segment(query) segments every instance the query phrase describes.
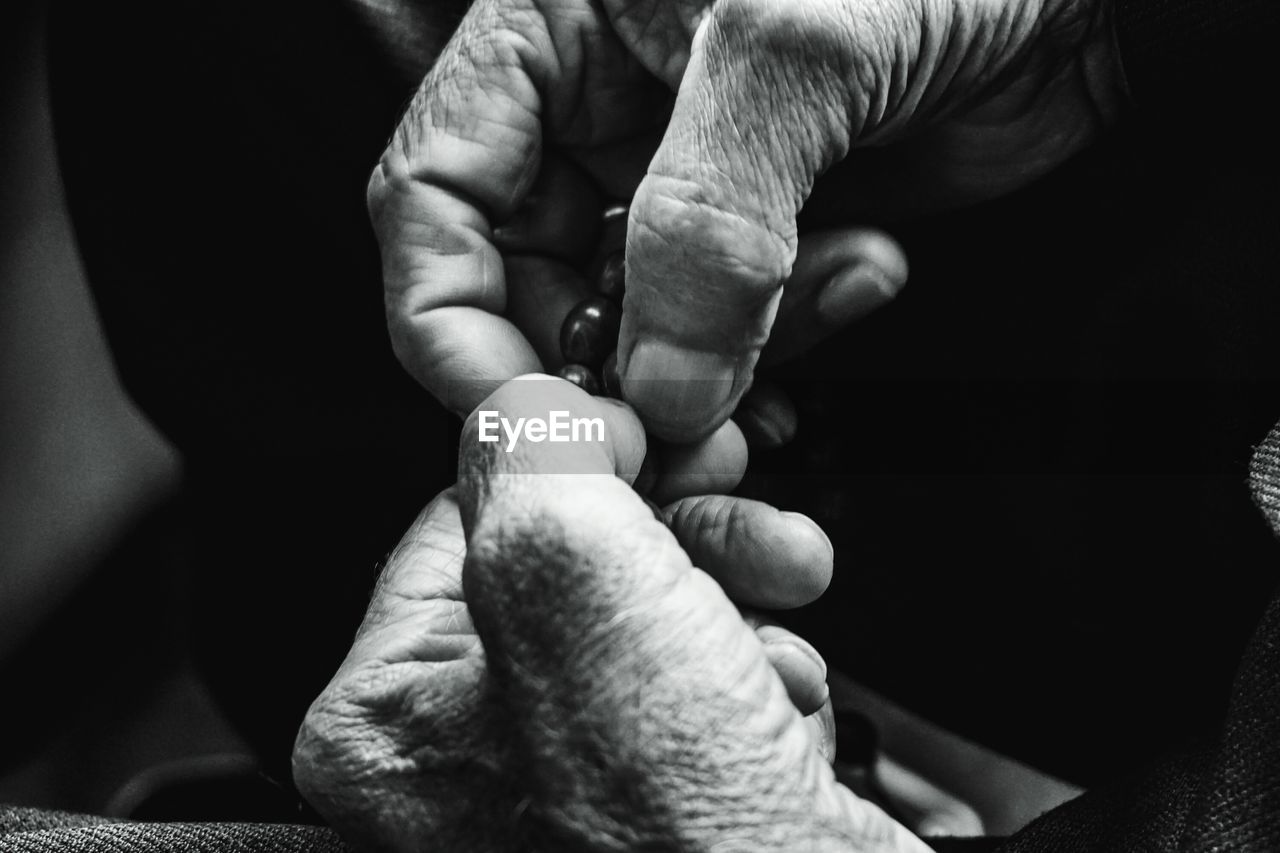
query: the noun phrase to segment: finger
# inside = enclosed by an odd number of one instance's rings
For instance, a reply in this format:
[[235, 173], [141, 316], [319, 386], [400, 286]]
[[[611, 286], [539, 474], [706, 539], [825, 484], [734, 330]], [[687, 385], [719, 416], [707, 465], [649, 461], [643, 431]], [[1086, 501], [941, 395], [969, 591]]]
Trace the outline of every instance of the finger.
[[763, 644], [766, 656], [780, 677], [793, 704], [802, 715], [807, 716], [818, 712], [829, 699], [830, 694], [826, 681], [827, 670], [825, 662], [817, 651], [810, 644], [791, 632], [779, 626], [765, 623], [756, 628], [756, 634]]
[[743, 605], [775, 610], [798, 607], [816, 600], [830, 584], [833, 568], [833, 550], [830, 540], [817, 524], [800, 513], [782, 512], [763, 502], [721, 495], [687, 497], [663, 508], [664, 517], [692, 561], [718, 581], [730, 597]]
[[766, 380], [756, 382], [743, 398], [733, 416], [732, 422], [738, 425], [750, 449], [772, 449], [789, 443], [794, 436], [798, 423], [798, 417], [789, 397], [777, 384]]
[[[625, 63], [605, 61], [621, 51], [608, 37], [590, 30], [600, 23], [587, 16], [572, 19], [566, 32], [549, 33], [546, 19], [536, 12], [517, 15], [497, 0], [474, 3], [417, 93], [370, 182], [367, 202], [381, 249], [389, 329], [397, 356], [414, 377], [455, 411], [465, 414], [506, 379], [542, 368], [533, 351], [509, 322], [499, 316], [507, 306], [507, 285], [491, 226], [509, 221], [524, 202], [542, 166], [544, 105], [563, 102], [547, 96], [560, 86], [579, 88], [584, 67], [593, 67], [593, 85], [625, 87], [633, 72]], [[557, 40], [590, 48], [587, 53], [525, 49]], [[562, 142], [584, 144], [591, 142], [589, 133], [576, 140], [570, 132]], [[549, 116], [572, 129], [573, 115]], [[533, 222], [525, 233], [543, 241]], [[619, 110], [636, 105], [620, 98]]]
[[389, 557], [372, 594], [370, 607], [343, 668], [359, 668], [374, 660], [384, 663], [423, 661], [440, 662], [457, 659], [480, 651], [463, 597], [462, 577], [465, 543], [456, 499], [451, 488], [437, 497], [423, 510]]
[[883, 232], [862, 228], [842, 228], [806, 235], [800, 238], [796, 261], [783, 291], [776, 320], [761, 358], [761, 364], [774, 364], [801, 354], [848, 324], [864, 317], [892, 301], [906, 283], [908, 269], [905, 254], [895, 241]]
[[544, 371], [554, 372], [564, 365], [560, 341], [561, 327], [568, 312], [591, 293], [581, 274], [572, 267], [558, 260], [543, 256], [508, 256], [505, 260], [506, 277], [509, 289], [506, 316], [532, 347]]
[[624, 392], [654, 434], [673, 441], [704, 436], [728, 418], [752, 379], [754, 367], [767, 338], [797, 249], [797, 214], [817, 175], [846, 154], [872, 92], [853, 85], [860, 71], [869, 66], [851, 35], [875, 9], [859, 3], [793, 4], [777, 0], [732, 0], [715, 4], [697, 33], [667, 133], [633, 202], [627, 248], [628, 288], [619, 353]]
[[689, 45], [700, 22], [706, 15], [712, 0], [665, 0], [655, 3], [618, 3], [610, 5], [611, 23], [649, 71], [673, 89], [677, 88], [689, 61]]
[[528, 478], [545, 477], [568, 488], [583, 478], [604, 478], [620, 482], [633, 497], [631, 510], [652, 521], [650, 510], [628, 486], [639, 474], [646, 452], [644, 429], [630, 407], [621, 401], [590, 395], [566, 380], [535, 373], [506, 383], [479, 404], [463, 425], [459, 451], [459, 493], [464, 525], [470, 522], [468, 511], [479, 499], [479, 493], [509, 486], [518, 494], [523, 489], [534, 489]]
[[494, 850], [511, 848], [513, 831], [507, 819], [519, 800], [504, 768], [512, 762], [502, 735], [503, 725], [487, 695], [484, 654], [461, 591], [464, 540], [457, 503], [449, 490], [424, 510], [389, 559], [352, 648], [333, 679], [308, 710], [294, 748], [293, 776], [303, 796], [356, 848], [417, 849], [440, 842], [454, 849]]
[[517, 765], [522, 789], [529, 793], [522, 816], [535, 843], [555, 849], [604, 847], [623, 839], [628, 849], [681, 849], [746, 844], [754, 849], [857, 849], [873, 853], [920, 853], [926, 849], [879, 810], [837, 785], [810, 724], [797, 712], [760, 642], [715, 581], [693, 567], [672, 536], [617, 477], [579, 475], [569, 479], [526, 475], [526, 464], [494, 455], [487, 474], [477, 467], [460, 483], [464, 520], [470, 515], [464, 584], [499, 702], [512, 711], [512, 748], [527, 759]]
[[736, 488], [745, 472], [747, 463], [747, 446], [742, 432], [734, 422], [725, 422], [713, 434], [702, 440], [688, 445], [665, 445], [659, 448], [660, 462], [656, 469], [657, 477], [648, 493], [661, 506], [683, 497], [699, 494], [724, 494]]
[[381, 168], [371, 177], [369, 193], [371, 217], [381, 245], [388, 329], [395, 354], [411, 375], [452, 411], [464, 416], [508, 378], [543, 369], [534, 351], [512, 323], [500, 315], [506, 308], [506, 285], [501, 257], [488, 240], [488, 225], [478, 210], [460, 196], [419, 182], [409, 175], [407, 158], [388, 153]]
[[[557, 152], [547, 152], [543, 157], [537, 178], [521, 205], [507, 221], [493, 229], [493, 242], [505, 254], [534, 254], [555, 258], [567, 264], [581, 265], [591, 254], [600, 236], [600, 212], [604, 199], [582, 169]], [[509, 291], [514, 292], [515, 288], [509, 284]]]
[[809, 727], [815, 740], [819, 743], [819, 748], [824, 760], [831, 765], [836, 759], [836, 728], [832, 701], [829, 696], [818, 711], [806, 717], [805, 722]]

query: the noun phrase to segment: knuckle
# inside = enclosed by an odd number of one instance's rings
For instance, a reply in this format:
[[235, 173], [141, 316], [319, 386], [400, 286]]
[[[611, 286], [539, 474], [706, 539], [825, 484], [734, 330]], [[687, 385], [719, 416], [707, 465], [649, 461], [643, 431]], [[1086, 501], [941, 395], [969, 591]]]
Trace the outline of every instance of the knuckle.
[[635, 208], [628, 237], [627, 255], [642, 261], [651, 281], [676, 281], [699, 280], [707, 286], [701, 291], [689, 289], [671, 296], [689, 299], [728, 283], [749, 302], [760, 302], [773, 296], [791, 270], [795, 249], [794, 223], [785, 231], [752, 215], [737, 212], [733, 206], [711, 198], [712, 193], [692, 182], [652, 175], [648, 193]]
[[[426, 721], [420, 715], [434, 713], [424, 702], [437, 695], [431, 685], [435, 678], [418, 666], [374, 662], [342, 671], [309, 708], [297, 735], [292, 756], [294, 778], [304, 797], [327, 816], [341, 815], [358, 808], [367, 793], [417, 767], [412, 732]], [[459, 708], [477, 699], [466, 690], [455, 690], [449, 701]], [[464, 674], [484, 664], [472, 656], [458, 660]], [[440, 690], [448, 679], [441, 675]]]
[[766, 34], [768, 29], [768, 19], [772, 16], [778, 14], [777, 4], [768, 0], [720, 0], [713, 7], [709, 25], [712, 32], [724, 37], [729, 44], [747, 45], [751, 43], [756, 36]]
[[292, 754], [292, 770], [295, 783], [305, 799], [330, 820], [339, 821], [352, 807], [351, 798], [356, 790], [352, 785], [353, 781], [369, 777], [374, 750], [369, 738], [359, 734], [362, 725], [354, 716], [327, 697], [321, 697], [309, 710], [299, 730]]
[[770, 109], [778, 120], [766, 124], [764, 134], [777, 134], [780, 128], [787, 128], [784, 138], [770, 140], [785, 149], [800, 145], [811, 152], [812, 162], [806, 162], [793, 178], [801, 186], [847, 154], [850, 131], [858, 129], [860, 113], [872, 111], [884, 95], [886, 69], [892, 69], [895, 40], [887, 35], [903, 28], [889, 4], [877, 1], [862, 4], [797, 2], [773, 0], [723, 0], [715, 5], [709, 35], [712, 46], [709, 60], [718, 73], [738, 80]]
[[705, 547], [721, 553], [731, 553], [739, 543], [752, 541], [753, 529], [749, 515], [740, 501], [719, 499], [708, 496], [694, 500], [691, 505], [693, 524], [703, 538]]

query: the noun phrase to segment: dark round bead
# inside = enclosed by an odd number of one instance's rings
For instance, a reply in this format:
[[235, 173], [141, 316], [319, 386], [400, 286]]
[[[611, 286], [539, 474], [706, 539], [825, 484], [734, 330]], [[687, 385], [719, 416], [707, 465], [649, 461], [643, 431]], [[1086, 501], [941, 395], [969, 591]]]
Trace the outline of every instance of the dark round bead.
[[582, 364], [592, 368], [598, 368], [616, 347], [621, 323], [621, 308], [606, 298], [598, 295], [589, 297], [571, 309], [562, 326], [560, 339], [561, 353], [566, 363]]
[[600, 384], [595, 375], [590, 369], [580, 364], [567, 364], [558, 371], [558, 376], [574, 384], [589, 394], [596, 395], [600, 393]]
[[624, 254], [620, 250], [609, 254], [604, 258], [598, 275], [596, 288], [599, 293], [617, 304], [622, 305], [625, 292], [625, 273]]
[[601, 382], [603, 391], [607, 396], [617, 399], [622, 399], [621, 378], [617, 368], [617, 353], [615, 349], [605, 361], [601, 371]]
[[625, 221], [629, 215], [629, 203], [615, 203], [605, 208], [602, 215], [602, 219], [605, 224], [610, 224], [620, 221]]

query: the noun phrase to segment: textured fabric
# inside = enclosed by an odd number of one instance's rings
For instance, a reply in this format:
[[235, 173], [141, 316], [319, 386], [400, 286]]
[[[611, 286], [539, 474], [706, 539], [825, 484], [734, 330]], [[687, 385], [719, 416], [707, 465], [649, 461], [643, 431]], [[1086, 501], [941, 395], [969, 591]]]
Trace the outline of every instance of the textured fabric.
[[1250, 485], [1255, 503], [1264, 514], [1274, 530], [1280, 531], [1280, 430], [1273, 430], [1255, 450], [1250, 463]]
[[1041, 818], [997, 850], [1006, 853], [1097, 853], [1140, 850], [1233, 851], [1248, 853], [1280, 850], [1280, 603], [1273, 601], [1241, 669], [1231, 709], [1221, 741], [1168, 762], [1146, 774], [1088, 793]]
[[104, 818], [58, 811], [19, 807], [0, 807], [0, 837], [20, 832], [34, 832], [53, 829], [72, 829], [99, 825], [108, 821]]
[[[1280, 598], [1274, 596], [1239, 667], [1231, 701], [1220, 737], [1138, 776], [1092, 791], [1048, 814], [997, 849], [1003, 853], [1099, 853], [1106, 851], [1229, 851], [1255, 853], [1280, 850]], [[1276, 427], [1255, 453], [1251, 467], [1251, 485], [1256, 501], [1279, 536], [1280, 526], [1276, 497], [1280, 492], [1280, 426]]]
[[75, 853], [248, 853], [345, 853], [348, 849], [331, 830], [319, 827], [229, 823], [221, 824], [157, 823], [149, 824], [109, 820], [81, 815], [16, 807], [0, 807], [0, 851], [16, 853], [55, 853], [60, 850]]

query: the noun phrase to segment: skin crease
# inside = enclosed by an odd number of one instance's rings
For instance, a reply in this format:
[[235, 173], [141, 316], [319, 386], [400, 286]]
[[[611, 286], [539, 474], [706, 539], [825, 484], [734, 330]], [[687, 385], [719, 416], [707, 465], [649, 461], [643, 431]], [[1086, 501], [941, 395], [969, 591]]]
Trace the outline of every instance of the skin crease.
[[[811, 524], [755, 503], [716, 495], [697, 499], [735, 508], [762, 537], [772, 530], [776, 547], [758, 565], [742, 565], [746, 553], [715, 563], [725, 546], [714, 526], [699, 523], [697, 507], [668, 509], [672, 530], [658, 523], [628, 485], [644, 457], [644, 430], [626, 405], [587, 396], [565, 381], [511, 382], [483, 405], [513, 418], [553, 408], [606, 419], [607, 444], [525, 444], [512, 454], [477, 440], [477, 417], [464, 428], [459, 484], [425, 510], [388, 562], [348, 658], [306, 716], [295, 750], [295, 780], [310, 802], [360, 848], [408, 850], [447, 842], [446, 850], [622, 849], [646, 839], [667, 849], [699, 848], [776, 812], [788, 838], [896, 838], [903, 832], [835, 786], [829, 766], [832, 724], [825, 694], [804, 696], [826, 671], [808, 644], [765, 620], [743, 618], [716, 585], [738, 570], [765, 580], [771, 567], [820, 593], [830, 572], [830, 546]], [[692, 567], [685, 550], [706, 555], [710, 574]], [[741, 814], [720, 808], [727, 797], [741, 804]]]

